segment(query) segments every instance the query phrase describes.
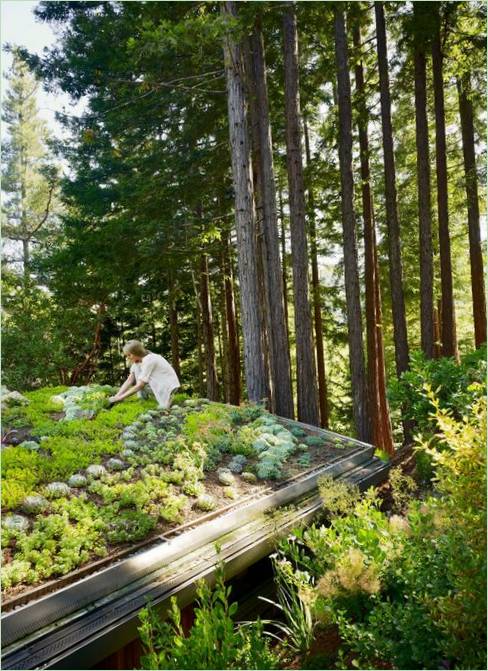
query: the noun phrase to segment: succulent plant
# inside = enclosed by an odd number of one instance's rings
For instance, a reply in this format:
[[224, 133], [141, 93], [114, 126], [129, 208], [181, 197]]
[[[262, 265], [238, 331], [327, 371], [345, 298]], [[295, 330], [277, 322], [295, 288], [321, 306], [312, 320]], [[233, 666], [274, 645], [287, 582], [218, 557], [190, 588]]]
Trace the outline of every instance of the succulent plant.
[[225, 496], [226, 497], [234, 500], [238, 498], [238, 494], [234, 487], [230, 486], [227, 486], [223, 488], [224, 497]]
[[2, 526], [8, 530], [17, 531], [23, 532], [28, 530], [30, 523], [28, 518], [22, 515], [18, 514], [8, 514], [2, 517]]
[[68, 481], [68, 485], [71, 487], [79, 488], [83, 487], [87, 485], [87, 479], [84, 475], [80, 474], [75, 474], [70, 477]]
[[257, 476], [253, 473], [248, 471], [241, 473], [241, 478], [246, 482], [250, 483], [254, 483], [257, 482]]
[[58, 498], [70, 495], [70, 487], [66, 483], [62, 482], [50, 482], [46, 487], [46, 492], [50, 497], [54, 498]]
[[207, 494], [202, 494], [204, 495], [199, 496], [195, 502], [193, 506], [203, 511], [209, 511], [213, 510], [216, 506], [216, 501], [211, 495]]
[[18, 446], [33, 451], [35, 451], [39, 450], [40, 446], [38, 442], [31, 440], [27, 440], [29, 441], [24, 441]]
[[86, 473], [89, 477], [94, 478], [99, 478], [108, 472], [107, 471], [106, 469], [103, 465], [99, 464], [91, 464], [93, 465], [89, 465], [86, 469]]
[[219, 482], [220, 484], [228, 486], [234, 484], [235, 480], [234, 476], [230, 470], [228, 469], [219, 469], [218, 474], [217, 472]]
[[242, 454], [238, 454], [233, 457], [228, 466], [230, 471], [233, 473], [241, 473], [244, 467], [247, 462], [247, 458]]
[[21, 507], [24, 512], [34, 514], [39, 513], [47, 509], [49, 503], [47, 499], [41, 496], [37, 495], [31, 495], [24, 498], [22, 502]]
[[324, 442], [324, 439], [318, 436], [316, 436], [310, 435], [310, 436], [305, 437], [303, 442], [312, 447], [313, 446], [323, 446]]
[[310, 454], [306, 453], [302, 453], [298, 459], [298, 464], [301, 466], [306, 467], [310, 465]]
[[112, 458], [108, 460], [107, 464], [107, 468], [110, 470], [115, 471], [119, 471], [124, 470], [128, 467], [126, 463], [119, 459], [115, 458]]

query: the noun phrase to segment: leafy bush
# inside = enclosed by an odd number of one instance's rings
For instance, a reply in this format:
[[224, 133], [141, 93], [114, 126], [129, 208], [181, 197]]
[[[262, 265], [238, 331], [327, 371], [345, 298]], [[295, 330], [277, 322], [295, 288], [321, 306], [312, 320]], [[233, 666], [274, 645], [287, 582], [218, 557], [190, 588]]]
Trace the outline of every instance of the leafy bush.
[[[486, 400], [477, 400], [466, 417], [458, 419], [430, 393], [428, 399], [434, 410], [438, 429], [437, 440], [424, 442], [421, 449], [430, 455], [435, 468], [435, 495], [425, 500], [411, 502], [406, 516], [393, 515], [389, 518], [379, 510], [379, 502], [371, 492], [362, 499], [335, 508], [342, 516], [333, 517], [330, 526], [312, 526], [308, 531], [297, 531], [294, 538], [282, 542], [281, 547], [295, 568], [294, 577], [302, 575], [304, 567], [312, 576], [313, 594], [308, 591], [315, 617], [326, 624], [336, 624], [343, 644], [340, 662], [360, 668], [383, 668], [385, 664], [399, 669], [486, 668]], [[405, 478], [397, 483], [399, 509], [404, 509], [411, 492], [411, 482], [405, 487]], [[339, 493], [332, 501], [344, 499], [344, 493]], [[306, 584], [295, 588], [303, 592]]]
[[269, 647], [267, 639], [263, 637], [262, 625], [259, 621], [248, 626], [235, 626], [232, 618], [236, 614], [238, 603], [229, 603], [231, 588], [225, 586], [223, 568], [217, 571], [215, 588], [213, 590], [202, 580], [197, 587], [197, 606], [195, 610], [195, 622], [186, 638], [181, 622], [181, 614], [174, 596], [171, 602], [171, 608], [168, 621], [162, 621], [154, 609], [149, 606], [140, 611], [141, 624], [139, 631], [146, 654], [141, 659], [142, 669], [277, 669], [277, 662]]
[[389, 392], [389, 398], [393, 408], [401, 409], [403, 419], [414, 421], [420, 432], [430, 434], [435, 430], [431, 421], [431, 416], [435, 409], [428, 391], [433, 390], [441, 408], [451, 410], [459, 420], [470, 408], [475, 400], [486, 394], [486, 345], [463, 356], [459, 364], [452, 358], [427, 359], [421, 351], [412, 352], [409, 370], [403, 373], [400, 379], [391, 381]]

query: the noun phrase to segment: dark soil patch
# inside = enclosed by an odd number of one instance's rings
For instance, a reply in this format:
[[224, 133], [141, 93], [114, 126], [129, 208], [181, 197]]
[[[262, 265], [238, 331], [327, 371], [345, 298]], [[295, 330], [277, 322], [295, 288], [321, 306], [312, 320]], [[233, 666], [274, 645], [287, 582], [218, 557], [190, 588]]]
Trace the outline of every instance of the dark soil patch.
[[31, 427], [22, 427], [24, 428], [8, 429], [2, 435], [2, 445], [6, 446], [9, 445], [13, 445], [15, 446], [31, 438]]

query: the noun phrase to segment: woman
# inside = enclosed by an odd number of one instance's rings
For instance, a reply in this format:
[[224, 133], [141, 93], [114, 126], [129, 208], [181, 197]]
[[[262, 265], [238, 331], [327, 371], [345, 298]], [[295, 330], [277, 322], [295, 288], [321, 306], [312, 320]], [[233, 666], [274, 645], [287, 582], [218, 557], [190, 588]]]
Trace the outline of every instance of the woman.
[[127, 379], [116, 394], [108, 400], [112, 403], [120, 402], [136, 393], [142, 397], [145, 385], [149, 386], [161, 408], [170, 408], [171, 394], [181, 385], [173, 368], [163, 356], [147, 351], [139, 340], [129, 340], [122, 350], [131, 363], [130, 373]]

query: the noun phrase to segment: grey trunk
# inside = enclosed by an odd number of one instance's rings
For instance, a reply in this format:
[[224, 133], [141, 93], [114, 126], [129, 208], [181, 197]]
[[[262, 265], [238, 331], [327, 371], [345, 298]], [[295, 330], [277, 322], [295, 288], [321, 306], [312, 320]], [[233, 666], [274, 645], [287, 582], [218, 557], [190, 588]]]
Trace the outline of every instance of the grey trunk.
[[293, 418], [294, 412], [290, 368], [290, 360], [285, 319], [283, 289], [281, 281], [281, 266], [279, 252], [276, 194], [273, 161], [271, 131], [269, 119], [268, 97], [263, 39], [258, 19], [252, 35], [251, 42], [253, 73], [254, 102], [257, 124], [256, 140], [259, 144], [260, 186], [262, 210], [261, 229], [263, 236], [264, 255], [263, 262], [265, 277], [266, 301], [269, 317], [268, 335], [270, 370], [273, 389], [273, 409], [278, 415]]
[[[228, 114], [233, 178], [235, 197], [235, 215], [238, 251], [238, 267], [241, 307], [241, 316], [244, 340], [244, 363], [248, 396], [251, 401], [259, 401], [266, 396], [266, 382], [262, 348], [258, 304], [258, 282], [256, 264], [257, 252], [255, 230], [255, 217], [253, 205], [253, 188], [250, 157], [250, 146], [248, 134], [247, 111], [243, 78], [243, 61], [241, 45], [229, 33], [224, 40], [224, 57], [227, 86]], [[226, 16], [236, 17], [236, 3], [229, 0], [221, 4], [221, 11]]]

